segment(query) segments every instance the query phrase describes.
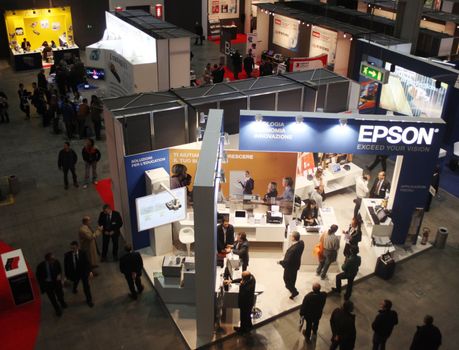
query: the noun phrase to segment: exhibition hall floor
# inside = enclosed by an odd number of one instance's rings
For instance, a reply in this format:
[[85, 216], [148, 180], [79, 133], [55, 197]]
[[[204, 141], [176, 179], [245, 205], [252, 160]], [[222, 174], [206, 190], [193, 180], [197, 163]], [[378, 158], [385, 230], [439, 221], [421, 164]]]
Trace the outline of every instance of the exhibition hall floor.
[[[283, 279], [283, 268], [276, 262], [283, 258], [283, 248], [281, 243], [267, 243], [253, 242], [250, 247], [250, 261], [248, 269], [256, 278], [258, 288], [264, 291], [258, 298], [256, 305], [262, 311], [262, 315], [254, 324], [261, 324], [271, 321], [281, 315], [300, 306], [304, 296], [311, 290], [313, 283], [320, 282], [324, 291], [329, 292], [335, 285], [335, 275], [341, 271], [340, 267], [344, 261], [343, 249], [345, 243], [342, 237], [337, 263], [331, 265], [326, 280], [321, 280], [315, 273], [316, 265], [302, 265], [298, 273], [296, 286], [300, 294], [293, 300], [289, 299], [290, 293], [284, 286]], [[200, 343], [196, 336], [195, 309], [194, 305], [165, 303], [166, 306], [183, 337], [191, 349], [204, 345]], [[331, 193], [323, 203], [323, 207], [330, 207], [334, 208], [340, 232], [348, 227], [354, 208], [352, 200], [356, 197], [352, 187], [338, 192]], [[356, 283], [372, 275], [376, 264], [377, 257], [384, 252], [385, 248], [376, 248], [370, 245], [370, 238], [363, 234], [362, 241], [359, 245], [362, 262], [356, 279]], [[226, 317], [224, 316], [221, 323], [222, 331], [214, 336], [214, 341], [235, 333], [233, 327], [239, 324], [239, 309], [226, 309]], [[161, 267], [163, 256], [156, 257], [148, 254], [149, 248], [143, 251], [144, 268], [149, 279], [154, 285], [154, 276], [161, 276]], [[431, 244], [423, 245], [417, 244], [406, 250], [402, 247], [396, 247], [395, 257], [399, 261], [431, 248]], [[312, 255], [313, 246], [305, 246], [304, 254]], [[186, 255], [186, 251], [174, 251], [170, 255]]]

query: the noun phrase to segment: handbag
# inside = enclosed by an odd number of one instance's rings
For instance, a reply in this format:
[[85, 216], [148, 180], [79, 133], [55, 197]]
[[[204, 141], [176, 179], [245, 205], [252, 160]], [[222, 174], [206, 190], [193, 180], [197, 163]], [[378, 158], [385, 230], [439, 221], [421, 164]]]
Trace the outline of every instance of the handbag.
[[319, 243], [316, 244], [313, 249], [313, 255], [316, 256], [321, 260], [323, 259], [324, 246], [323, 245], [324, 236], [322, 235], [320, 238], [320, 239]]

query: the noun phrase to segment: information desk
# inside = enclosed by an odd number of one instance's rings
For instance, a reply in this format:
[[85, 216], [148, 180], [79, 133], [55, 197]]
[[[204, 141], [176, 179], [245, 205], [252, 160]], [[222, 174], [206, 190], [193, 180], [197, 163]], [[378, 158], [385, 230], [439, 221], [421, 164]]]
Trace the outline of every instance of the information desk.
[[[43, 66], [43, 56], [41, 48], [33, 51], [27, 52], [22, 52], [10, 51], [10, 56], [11, 64], [16, 71], [28, 70], [35, 69], [41, 69]], [[80, 57], [79, 47], [75, 45], [68, 48], [56, 48], [52, 49], [53, 55], [53, 59], [55, 63], [59, 63], [63, 59], [69, 61], [76, 57]]]
[[[235, 233], [244, 232], [247, 234], [247, 238], [249, 242], [283, 242], [285, 238], [286, 220], [284, 215], [281, 223], [266, 223], [266, 211], [270, 209], [269, 205], [254, 202], [244, 203], [241, 201], [235, 201], [231, 200], [226, 204], [219, 204], [217, 208], [218, 214], [229, 215], [229, 221], [234, 227]], [[193, 212], [188, 212], [187, 219], [185, 220], [179, 221], [180, 228], [185, 227], [194, 227]], [[246, 210], [247, 216], [243, 218], [239, 218], [235, 217], [235, 210]]]
[[[353, 163], [346, 163], [350, 166], [350, 170], [345, 170], [342, 165], [341, 168], [338, 172], [333, 173], [328, 169], [324, 169], [323, 176], [325, 187], [324, 186], [325, 193], [329, 193], [343, 189], [352, 186], [356, 185], [356, 177], [362, 175], [363, 169], [359, 167]], [[303, 199], [308, 197], [308, 195], [314, 188], [314, 184], [312, 179], [310, 180], [305, 176], [297, 176], [295, 190], [295, 194], [299, 196]]]
[[[318, 264], [318, 260], [317, 256], [314, 256], [312, 252], [315, 245], [319, 243], [320, 238], [321, 234], [325, 232], [329, 229], [332, 224], [338, 224], [335, 214], [334, 209], [330, 207], [319, 208], [319, 217], [318, 219], [320, 224], [321, 225], [314, 227], [318, 229], [317, 232], [308, 232], [307, 228], [301, 224], [292, 223], [288, 226], [288, 230], [289, 234], [294, 231], [298, 231], [300, 234], [300, 239], [304, 241], [305, 246], [305, 250], [302, 255], [301, 264], [304, 265], [314, 265]], [[284, 245], [284, 253], [291, 244], [291, 240], [287, 238]], [[339, 227], [336, 235], [340, 238], [340, 232]]]
[[393, 228], [393, 224], [391, 219], [387, 218], [384, 222], [380, 222], [376, 223], [375, 222], [370, 212], [371, 207], [374, 211], [375, 206], [381, 205], [382, 199], [374, 199], [366, 198], [362, 200], [362, 204], [360, 209], [360, 213], [362, 218], [363, 223], [362, 228], [370, 239], [374, 236], [385, 237], [391, 237]]

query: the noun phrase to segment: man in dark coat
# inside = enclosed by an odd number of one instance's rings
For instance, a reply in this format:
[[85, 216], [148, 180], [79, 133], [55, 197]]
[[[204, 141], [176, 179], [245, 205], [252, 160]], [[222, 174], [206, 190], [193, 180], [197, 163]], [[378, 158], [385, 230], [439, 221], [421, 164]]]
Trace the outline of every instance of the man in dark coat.
[[386, 176], [384, 171], [378, 173], [378, 175], [377, 179], [375, 179], [374, 183], [370, 191], [370, 198], [386, 198], [390, 190], [390, 183], [386, 180]]
[[372, 324], [372, 328], [374, 332], [373, 339], [373, 350], [385, 350], [385, 345], [387, 340], [390, 336], [392, 332], [394, 327], [398, 324], [398, 316], [396, 312], [392, 310], [392, 302], [389, 300], [385, 300], [381, 303], [381, 307], [378, 314]]
[[318, 283], [314, 283], [312, 287], [312, 292], [308, 293], [304, 298], [300, 311], [300, 316], [303, 316], [306, 323], [306, 329], [303, 333], [307, 342], [310, 343], [311, 334], [311, 330], [314, 335], [317, 335], [318, 328], [320, 319], [322, 315], [325, 304], [326, 303], [327, 293], [321, 291], [321, 285]]
[[195, 27], [195, 33], [197, 36], [195, 40], [195, 45], [198, 45], [198, 39], [200, 42], [199, 46], [203, 44], [203, 28], [201, 24], [197, 21], [196, 20]]
[[417, 326], [417, 330], [415, 334], [411, 345], [410, 350], [435, 350], [439, 349], [442, 344], [442, 336], [440, 331], [437, 327], [433, 325], [434, 318], [427, 314], [424, 318], [424, 326]]
[[217, 253], [225, 253], [226, 251], [226, 247], [229, 246], [233, 246], [234, 242], [234, 226], [229, 223], [229, 219], [226, 217], [224, 217], [222, 224], [218, 225], [217, 228]]
[[76, 295], [78, 285], [81, 279], [83, 286], [83, 288], [87, 303], [90, 308], [94, 306], [92, 299], [89, 282], [89, 278], [92, 277], [91, 265], [87, 256], [86, 252], [79, 249], [79, 243], [76, 241], [72, 241], [70, 245], [71, 250], [64, 255], [64, 267], [65, 275], [67, 279], [73, 282], [72, 290]]
[[243, 63], [244, 67], [244, 69], [246, 72], [248, 78], [250, 78], [255, 64], [254, 60], [251, 54], [249, 53], [244, 59]]
[[330, 350], [334, 350], [338, 348], [338, 346], [340, 350], [353, 350], [355, 345], [356, 336], [355, 317], [352, 313], [354, 306], [351, 301], [344, 301], [342, 308], [336, 308], [331, 315], [330, 324], [332, 332], [332, 336]]
[[69, 170], [72, 173], [73, 183], [75, 187], [79, 187], [77, 180], [77, 178], [75, 170], [75, 166], [78, 158], [76, 153], [70, 147], [70, 142], [64, 142], [64, 148], [59, 152], [58, 159], [58, 168], [63, 171], [64, 177], [64, 188], [68, 190], [68, 174]]
[[246, 271], [249, 263], [249, 243], [247, 239], [246, 234], [245, 232], [242, 232], [238, 234], [238, 238], [236, 243], [234, 245], [232, 253], [235, 254], [239, 256], [240, 261], [242, 265], [242, 271]]
[[123, 223], [121, 216], [119, 212], [115, 211], [107, 204], [105, 204], [102, 211], [99, 216], [98, 225], [103, 227], [103, 241], [102, 254], [101, 261], [106, 261], [107, 254], [110, 241], [111, 238], [113, 247], [113, 259], [116, 261], [118, 258], [118, 245], [120, 233], [120, 228], [122, 227]]
[[294, 231], [291, 235], [292, 244], [286, 252], [283, 260], [278, 262], [284, 269], [283, 279], [286, 287], [291, 293], [290, 299], [294, 299], [299, 293], [295, 286], [296, 281], [297, 277], [297, 273], [300, 267], [301, 263], [301, 258], [304, 248], [304, 242], [300, 239], [300, 235], [298, 231]]
[[121, 257], [119, 264], [120, 270], [124, 275], [128, 284], [131, 293], [130, 297], [135, 300], [137, 299], [137, 295], [143, 292], [144, 288], [141, 282], [141, 278], [143, 266], [143, 261], [140, 253], [133, 251], [132, 246], [128, 244], [125, 247], [126, 254]]
[[[242, 274], [242, 278], [233, 280], [232, 283], [240, 283], [239, 287], [238, 302], [238, 306], [240, 310], [240, 327], [234, 327], [235, 331], [242, 333], [250, 332], [252, 328], [251, 313], [254, 305], [255, 297], [255, 291], [256, 281], [254, 276], [248, 271], [244, 271]], [[231, 281], [225, 281], [225, 283], [231, 283]]]
[[65, 303], [64, 298], [62, 284], [62, 273], [61, 266], [58, 260], [54, 257], [53, 253], [47, 253], [45, 256], [45, 260], [38, 265], [36, 271], [36, 277], [40, 287], [41, 293], [46, 293], [49, 299], [55, 310], [57, 316], [60, 317], [62, 314], [62, 309], [67, 308], [67, 304]]
[[346, 291], [344, 297], [345, 300], [349, 300], [352, 294], [353, 282], [358, 272], [359, 268], [361, 264], [361, 257], [357, 255], [359, 251], [358, 246], [350, 246], [350, 255], [346, 258], [344, 263], [342, 266], [342, 272], [336, 275], [336, 288], [332, 288], [332, 292], [341, 293], [341, 282], [343, 279], [347, 279], [347, 284]]

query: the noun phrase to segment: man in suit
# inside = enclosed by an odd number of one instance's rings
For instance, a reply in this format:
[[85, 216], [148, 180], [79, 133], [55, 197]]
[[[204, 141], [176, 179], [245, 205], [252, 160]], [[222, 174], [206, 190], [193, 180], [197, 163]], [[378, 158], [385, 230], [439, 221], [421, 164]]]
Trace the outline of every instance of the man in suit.
[[294, 231], [291, 235], [292, 244], [286, 252], [283, 260], [278, 262], [284, 269], [283, 279], [286, 287], [290, 292], [292, 296], [288, 297], [293, 300], [299, 293], [295, 286], [296, 281], [297, 277], [297, 271], [299, 270], [301, 263], [301, 258], [304, 248], [304, 242], [300, 239], [300, 235], [298, 231]]
[[238, 300], [238, 306], [240, 310], [240, 327], [234, 327], [235, 332], [244, 333], [250, 332], [252, 328], [251, 313], [254, 305], [255, 297], [255, 291], [256, 281], [254, 276], [248, 271], [243, 271], [241, 279], [227, 280], [223, 283], [227, 284], [232, 283], [240, 283], [239, 287]]
[[126, 279], [131, 293], [130, 297], [135, 300], [137, 299], [137, 295], [143, 292], [144, 287], [141, 282], [141, 278], [143, 266], [143, 261], [140, 253], [133, 251], [132, 245], [128, 244], [125, 247], [126, 254], [121, 257], [119, 264], [121, 273], [123, 273]]
[[233, 225], [230, 224], [229, 221], [228, 217], [224, 217], [223, 220], [222, 224], [218, 225], [217, 228], [217, 253], [225, 253], [226, 251], [226, 247], [229, 246], [233, 246], [234, 242], [234, 229]]
[[92, 299], [89, 282], [89, 278], [93, 276], [91, 270], [91, 265], [87, 256], [86, 252], [79, 249], [79, 243], [76, 241], [72, 241], [70, 245], [71, 250], [64, 255], [64, 267], [65, 275], [67, 279], [73, 282], [73, 286], [72, 290], [74, 294], [76, 294], [78, 285], [81, 279], [83, 286], [84, 292], [88, 306], [92, 308], [94, 305]]
[[352, 313], [354, 308], [354, 304], [350, 301], [344, 301], [342, 308], [336, 308], [331, 315], [330, 324], [332, 332], [332, 336], [330, 350], [334, 350], [338, 348], [338, 346], [340, 350], [350, 350], [354, 349], [355, 345], [356, 337], [355, 314]]
[[74, 150], [70, 147], [70, 143], [66, 141], [64, 144], [64, 148], [59, 152], [58, 159], [58, 168], [63, 171], [64, 177], [64, 187], [67, 191], [68, 187], [68, 172], [70, 171], [72, 175], [73, 181], [74, 186], [76, 187], [80, 186], [78, 185], [77, 176], [75, 170], [75, 166], [78, 159], [77, 155]]
[[62, 284], [62, 273], [61, 266], [58, 260], [54, 257], [53, 253], [47, 253], [45, 256], [45, 260], [38, 265], [36, 271], [36, 277], [40, 287], [41, 293], [46, 293], [50, 301], [53, 306], [58, 317], [62, 316], [62, 309], [67, 308], [67, 305], [64, 300]]
[[312, 287], [312, 292], [308, 293], [304, 298], [300, 311], [300, 316], [303, 316], [306, 323], [306, 329], [303, 333], [305, 337], [307, 343], [309, 343], [311, 338], [311, 331], [316, 337], [320, 319], [322, 315], [324, 306], [326, 302], [327, 293], [321, 291], [321, 285], [318, 283], [314, 283]]
[[388, 194], [390, 190], [390, 183], [386, 180], [384, 171], [382, 171], [378, 173], [378, 177], [375, 181], [371, 189], [370, 194], [370, 198], [385, 198]]
[[99, 214], [98, 224], [103, 227], [103, 239], [102, 256], [101, 260], [102, 262], [106, 261], [107, 254], [110, 241], [111, 238], [113, 247], [113, 258], [115, 261], [118, 260], [118, 244], [120, 233], [120, 228], [122, 227], [123, 223], [121, 216], [119, 212], [115, 211], [106, 203], [103, 207], [103, 211]]
[[336, 288], [332, 288], [332, 291], [336, 293], [341, 293], [341, 282], [343, 279], [347, 279], [347, 283], [346, 292], [344, 298], [345, 300], [349, 300], [352, 294], [353, 282], [358, 272], [359, 268], [361, 264], [361, 258], [358, 254], [359, 250], [358, 246], [350, 246], [350, 255], [346, 258], [344, 263], [342, 266], [342, 272], [336, 275]]
[[246, 234], [245, 232], [242, 232], [238, 234], [238, 238], [236, 243], [234, 244], [233, 253], [239, 256], [240, 261], [242, 265], [242, 271], [246, 271], [249, 263], [249, 243], [247, 239]]

